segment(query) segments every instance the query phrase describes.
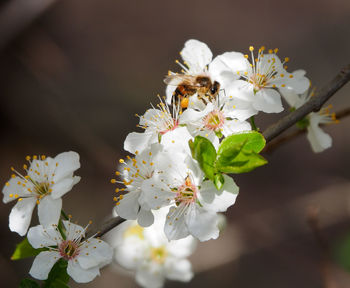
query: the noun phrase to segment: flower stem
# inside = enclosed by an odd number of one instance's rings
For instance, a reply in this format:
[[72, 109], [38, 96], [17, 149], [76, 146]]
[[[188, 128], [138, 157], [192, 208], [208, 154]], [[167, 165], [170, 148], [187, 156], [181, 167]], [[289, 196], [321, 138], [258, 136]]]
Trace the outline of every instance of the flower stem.
[[64, 220], [69, 220], [69, 218], [66, 213], [62, 210], [61, 211], [61, 215]]
[[57, 226], [58, 229], [63, 239], [66, 240], [66, 235], [64, 231], [63, 226], [62, 220], [59, 220], [59, 222]]
[[255, 124], [255, 119], [253, 115], [252, 117], [251, 115], [250, 120], [252, 127], [253, 130], [258, 131], [258, 129]]

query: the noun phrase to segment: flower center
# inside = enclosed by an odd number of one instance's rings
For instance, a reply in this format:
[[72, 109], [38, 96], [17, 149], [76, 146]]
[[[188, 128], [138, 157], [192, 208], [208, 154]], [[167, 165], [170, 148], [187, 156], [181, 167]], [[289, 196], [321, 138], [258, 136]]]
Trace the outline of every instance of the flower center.
[[159, 132], [161, 135], [165, 135], [164, 134], [177, 128], [178, 126], [178, 121], [174, 119], [173, 118], [171, 123], [171, 121], [167, 121], [169, 122], [165, 123], [166, 125], [165, 129]]
[[34, 187], [35, 192], [39, 195], [37, 196], [44, 196], [50, 193], [51, 192], [50, 185], [49, 183], [45, 182], [39, 183], [37, 182], [35, 183], [34, 184], [35, 189]]
[[70, 260], [74, 258], [79, 255], [79, 251], [80, 252], [78, 244], [75, 242], [70, 240], [66, 240], [62, 242], [59, 247], [59, 252], [62, 257], [66, 260]]
[[164, 246], [159, 247], [155, 248], [153, 246], [151, 249], [151, 260], [160, 264], [164, 263], [168, 254], [168, 253]]
[[225, 119], [224, 115], [221, 111], [217, 110], [215, 110], [211, 112], [204, 117], [204, 125], [207, 129], [215, 131], [217, 131], [224, 125]]
[[184, 184], [180, 186], [176, 192], [175, 202], [178, 207], [181, 203], [189, 204], [194, 202], [197, 198], [197, 188], [191, 181], [190, 177], [188, 176], [186, 179]]
[[124, 237], [125, 238], [135, 236], [141, 239], [142, 240], [144, 239], [144, 235], [143, 234], [144, 228], [138, 225], [133, 225], [135, 226], [132, 226], [125, 231], [123, 235]]
[[253, 84], [255, 92], [263, 88], [267, 85], [269, 79], [267, 78], [265, 74], [261, 74], [257, 73], [252, 75], [249, 80], [249, 83]]

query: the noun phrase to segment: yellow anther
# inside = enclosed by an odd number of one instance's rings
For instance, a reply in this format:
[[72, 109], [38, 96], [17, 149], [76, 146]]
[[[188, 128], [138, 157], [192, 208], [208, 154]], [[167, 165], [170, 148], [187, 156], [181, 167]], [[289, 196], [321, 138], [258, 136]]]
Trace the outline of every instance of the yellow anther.
[[121, 173], [118, 171], [116, 171], [115, 174], [117, 176], [119, 176]]
[[273, 52], [272, 48], [271, 50], [270, 48], [268, 51], [269, 54], [272, 54]]
[[275, 48], [274, 51], [275, 55], [279, 50], [278, 48]]
[[244, 58], [248, 59], [250, 57], [246, 54], [245, 53]]
[[91, 225], [93, 223], [91, 219], [88, 223]]
[[116, 179], [112, 179], [109, 181], [113, 184], [117, 182]]
[[37, 159], [37, 155], [33, 155], [33, 159], [36, 160]]
[[13, 174], [12, 173], [11, 178], [15, 178], [16, 176], [17, 175]]
[[126, 156], [128, 160], [131, 160], [131, 158], [128, 154], [128, 156]]
[[118, 202], [117, 201], [116, 206], [120, 205], [120, 202]]
[[284, 69], [287, 70], [288, 66], [286, 65], [285, 64]]
[[12, 192], [10, 195], [9, 193], [9, 197], [12, 198], [13, 196]]
[[119, 197], [121, 201], [124, 197], [124, 195], [121, 195]]
[[151, 161], [150, 166], [153, 166], [155, 164], [152, 162]]
[[23, 199], [24, 198], [19, 198], [18, 201], [22, 201]]
[[118, 188], [116, 188], [115, 191], [117, 193], [121, 190]]
[[113, 201], [118, 201], [118, 198], [117, 197], [113, 197]]
[[124, 163], [124, 160], [123, 159], [119, 159], [119, 163]]
[[274, 84], [271, 86], [274, 88], [276, 88], [276, 85]]
[[68, 218], [71, 219], [72, 217], [71, 213], [70, 215], [69, 213]]
[[285, 57], [284, 62], [286, 62], [286, 63], [290, 61], [290, 58], [289, 57]]
[[246, 72], [245, 70], [244, 75], [247, 76], [248, 74], [247, 70]]
[[9, 168], [12, 170], [10, 171], [15, 171], [14, 167]]
[[32, 191], [30, 188], [26, 189], [29, 190], [27, 191], [31, 193]]
[[24, 158], [28, 161], [32, 160], [31, 159], [31, 157], [29, 155]]
[[265, 49], [265, 46], [261, 46], [260, 49], [262, 51], [266, 50]]
[[45, 160], [46, 158], [45, 154], [44, 156], [43, 154], [41, 157], [42, 160]]
[[17, 194], [15, 194], [14, 197], [17, 198], [20, 196]]
[[38, 198], [36, 201], [36, 205], [37, 203], [39, 206], [40, 202]]
[[142, 160], [142, 163], [144, 164], [148, 163], [146, 161]]
[[28, 170], [26, 169], [28, 168], [26, 164], [24, 164], [23, 167], [24, 170]]
[[56, 168], [59, 164], [57, 161], [55, 165], [56, 165]]
[[280, 77], [284, 77], [284, 76], [283, 72], [281, 75], [280, 73]]
[[23, 178], [28, 179], [30, 178], [29, 175], [27, 175]]
[[289, 78], [293, 78], [294, 76], [291, 74], [289, 77]]
[[285, 87], [287, 85], [283, 84], [282, 83], [281, 87]]
[[152, 152], [149, 152], [149, 156], [152, 156]]
[[249, 49], [251, 52], [254, 51], [254, 47], [252, 46], [250, 46]]

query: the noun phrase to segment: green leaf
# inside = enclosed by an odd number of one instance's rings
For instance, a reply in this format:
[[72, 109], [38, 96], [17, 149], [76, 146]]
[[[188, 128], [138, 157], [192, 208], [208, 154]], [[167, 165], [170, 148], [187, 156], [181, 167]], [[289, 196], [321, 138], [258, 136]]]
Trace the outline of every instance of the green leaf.
[[218, 172], [229, 173], [235, 173], [235, 174], [248, 172], [258, 167], [266, 164], [267, 162], [262, 156], [258, 154], [265, 146], [266, 142], [262, 134], [256, 131], [252, 131], [247, 133], [234, 134], [229, 136], [222, 141], [218, 150], [216, 163], [216, 168]]
[[19, 287], [20, 288], [40, 288], [39, 284], [33, 280], [29, 279], [24, 279], [20, 282]]
[[189, 144], [193, 158], [197, 160], [202, 170], [207, 178], [214, 181], [215, 169], [216, 151], [214, 146], [213, 145], [209, 140], [205, 138], [200, 136], [196, 136], [194, 140], [194, 141], [189, 140]]
[[41, 252], [45, 250], [45, 248], [35, 249], [29, 243], [27, 238], [26, 237], [23, 241], [18, 244], [17, 245], [15, 250], [12, 256], [11, 255], [11, 260], [17, 260], [25, 258], [32, 257], [37, 255]]
[[53, 267], [50, 272], [48, 276], [48, 278], [44, 283], [43, 288], [65, 288], [69, 287], [67, 284], [70, 278], [66, 271], [67, 269], [68, 262], [65, 260], [61, 258]]
[[223, 188], [224, 182], [224, 178], [222, 174], [221, 173], [217, 173], [216, 175], [215, 173], [214, 180], [214, 184], [217, 190], [221, 190], [222, 186]]

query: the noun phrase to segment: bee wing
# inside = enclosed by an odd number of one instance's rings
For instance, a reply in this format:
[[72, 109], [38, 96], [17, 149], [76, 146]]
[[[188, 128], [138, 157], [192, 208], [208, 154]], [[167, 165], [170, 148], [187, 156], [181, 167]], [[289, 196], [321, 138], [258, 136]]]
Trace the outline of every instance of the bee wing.
[[181, 84], [184, 85], [186, 85], [194, 87], [200, 87], [199, 83], [196, 83], [196, 78], [195, 76], [187, 75], [182, 75], [174, 74], [172, 75], [167, 75], [164, 79], [164, 83], [168, 85], [177, 86]]

